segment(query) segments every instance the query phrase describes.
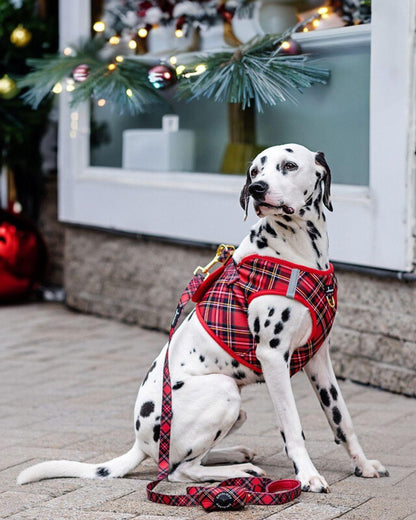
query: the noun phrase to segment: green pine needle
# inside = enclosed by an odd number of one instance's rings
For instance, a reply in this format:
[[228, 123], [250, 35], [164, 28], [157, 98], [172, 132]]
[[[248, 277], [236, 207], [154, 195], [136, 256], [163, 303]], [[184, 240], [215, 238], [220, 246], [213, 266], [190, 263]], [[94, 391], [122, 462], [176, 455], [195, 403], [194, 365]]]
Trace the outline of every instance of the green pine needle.
[[[297, 103], [295, 92], [300, 92], [316, 83], [325, 84], [329, 76], [329, 71], [309, 65], [307, 55], [284, 55], [279, 53], [280, 44], [290, 35], [289, 31], [282, 36], [270, 35], [260, 38], [254, 38], [233, 52], [220, 52], [208, 56], [204, 55], [196, 56], [194, 61], [188, 65], [179, 84], [178, 94], [180, 99], [196, 100], [205, 97], [218, 102], [241, 103], [243, 109], [254, 104], [261, 113], [266, 105], [273, 106], [280, 102], [288, 100]], [[195, 75], [193, 73], [197, 65], [202, 63], [206, 66], [206, 70], [203, 74]]]
[[[29, 63], [35, 70], [19, 82], [19, 88], [29, 88], [23, 95], [24, 100], [34, 108], [37, 108], [43, 99], [51, 95], [53, 87], [59, 82], [64, 83], [66, 79], [71, 77], [75, 68], [80, 65], [88, 65], [89, 73], [86, 80], [75, 84], [75, 89], [72, 93], [71, 106], [75, 106], [82, 102], [87, 101], [92, 97], [96, 99], [103, 98], [110, 102], [110, 106], [117, 106], [120, 113], [127, 112], [134, 115], [148, 111], [157, 103], [165, 103], [164, 100], [148, 81], [148, 69], [136, 60], [126, 57], [122, 63], [118, 63], [113, 71], [108, 70], [108, 65], [111, 61], [104, 61], [100, 56], [100, 51], [104, 48], [106, 41], [103, 37], [84, 42], [77, 48], [72, 46], [75, 56], [50, 56], [37, 60], [31, 60]], [[132, 96], [127, 95], [131, 91]]]

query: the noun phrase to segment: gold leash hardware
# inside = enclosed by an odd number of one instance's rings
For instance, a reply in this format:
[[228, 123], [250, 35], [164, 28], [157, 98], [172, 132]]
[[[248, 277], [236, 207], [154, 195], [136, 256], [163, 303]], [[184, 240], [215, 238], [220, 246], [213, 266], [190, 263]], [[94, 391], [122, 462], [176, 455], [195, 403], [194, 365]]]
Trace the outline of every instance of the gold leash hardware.
[[329, 296], [325, 297], [327, 298], [328, 305], [332, 308], [335, 308], [336, 305], [335, 300], [333, 296]]
[[[193, 274], [195, 275], [199, 273], [208, 276], [210, 270], [216, 263], [220, 262], [224, 264], [233, 254], [236, 248], [232, 245], [224, 244], [219, 245], [215, 256], [205, 267], [199, 266], [195, 269]], [[225, 251], [229, 251], [225, 258], [220, 260], [221, 256]]]

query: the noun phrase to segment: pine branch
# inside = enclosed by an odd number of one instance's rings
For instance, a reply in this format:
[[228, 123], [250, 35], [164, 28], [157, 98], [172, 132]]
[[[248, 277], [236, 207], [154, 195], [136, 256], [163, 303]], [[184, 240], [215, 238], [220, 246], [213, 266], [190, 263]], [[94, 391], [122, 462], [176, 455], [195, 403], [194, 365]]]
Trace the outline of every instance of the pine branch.
[[[281, 55], [280, 44], [290, 36], [292, 29], [281, 35], [268, 35], [251, 39], [233, 52], [224, 51], [210, 55], [202, 55], [196, 56], [194, 61], [187, 65], [178, 86], [178, 97], [182, 99], [197, 100], [205, 97], [218, 102], [241, 103], [243, 108], [255, 105], [258, 111], [262, 112], [265, 105], [274, 106], [280, 101], [288, 100], [297, 103], [295, 93], [318, 83], [325, 84], [329, 76], [329, 71], [308, 64], [309, 58], [305, 55]], [[195, 73], [196, 67], [202, 63], [206, 66], [206, 71], [200, 75]]]
[[71, 77], [75, 68], [80, 65], [87, 65], [89, 69], [87, 80], [74, 84], [75, 88], [72, 94], [71, 106], [75, 106], [93, 97], [97, 99], [103, 98], [119, 108], [120, 113], [127, 112], [133, 115], [149, 111], [154, 104], [167, 103], [149, 83], [147, 67], [141, 64], [137, 60], [125, 58], [122, 63], [116, 63], [113, 70], [109, 70], [108, 65], [113, 62], [101, 58], [100, 54], [107, 42], [104, 38], [97, 38], [83, 42], [79, 47], [72, 46], [74, 56], [48, 56], [39, 60], [32, 60], [28, 63], [35, 69], [18, 83], [20, 88], [29, 88], [21, 97], [34, 108], [38, 107], [42, 100], [50, 95], [53, 88], [58, 82], [62, 82]]

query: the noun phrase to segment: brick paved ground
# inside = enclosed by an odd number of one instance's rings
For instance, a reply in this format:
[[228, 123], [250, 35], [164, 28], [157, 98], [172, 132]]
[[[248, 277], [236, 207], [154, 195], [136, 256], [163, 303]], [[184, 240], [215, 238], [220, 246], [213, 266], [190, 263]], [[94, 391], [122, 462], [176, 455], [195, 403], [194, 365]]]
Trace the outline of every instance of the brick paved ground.
[[[110, 481], [84, 481], [77, 479], [59, 479], [19, 486], [15, 484], [16, 475], [30, 464], [52, 458], [71, 458], [79, 460], [99, 462], [123, 453], [132, 445], [132, 411], [137, 388], [148, 367], [165, 340], [163, 334], [71, 312], [57, 304], [32, 304], [21, 306], [1, 307], [0, 312], [1, 341], [0, 349], [0, 518], [19, 520], [57, 520], [192, 519], [206, 517], [200, 508], [176, 508], [156, 505], [145, 501], [145, 483], [156, 475], [156, 466], [146, 461], [127, 478]], [[416, 437], [416, 400], [345, 382], [341, 384], [363, 446], [370, 458], [380, 458], [390, 471], [390, 478], [367, 480], [351, 476], [351, 466], [341, 447], [336, 446], [319, 406], [301, 373], [292, 380], [310, 454], [331, 485], [330, 495], [302, 494], [298, 500], [286, 506], [274, 507], [249, 507], [243, 512], [209, 514], [209, 519], [327, 520], [338, 518], [345, 520], [416, 520]], [[249, 416], [247, 424], [226, 443], [244, 443], [258, 451], [257, 463], [273, 477], [293, 477], [292, 465], [283, 454], [280, 436], [273, 429], [272, 410], [265, 385], [256, 385], [243, 391], [244, 406]], [[167, 485], [178, 492], [179, 485]]]

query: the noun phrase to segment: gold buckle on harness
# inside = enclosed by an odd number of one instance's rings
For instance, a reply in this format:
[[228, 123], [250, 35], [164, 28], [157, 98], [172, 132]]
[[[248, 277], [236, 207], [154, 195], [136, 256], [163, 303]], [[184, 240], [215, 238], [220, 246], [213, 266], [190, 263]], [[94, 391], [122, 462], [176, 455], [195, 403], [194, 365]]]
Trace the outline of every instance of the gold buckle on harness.
[[[211, 268], [217, 263], [219, 262], [223, 264], [234, 254], [235, 248], [233, 245], [225, 244], [219, 244], [218, 248], [215, 256], [205, 267], [199, 266], [195, 269], [193, 274], [195, 275], [199, 273], [203, 274], [207, 277]], [[221, 256], [226, 250], [228, 253], [225, 258], [220, 260]]]
[[325, 297], [327, 298], [328, 305], [332, 308], [335, 308], [336, 305], [335, 300], [333, 296], [329, 296]]

